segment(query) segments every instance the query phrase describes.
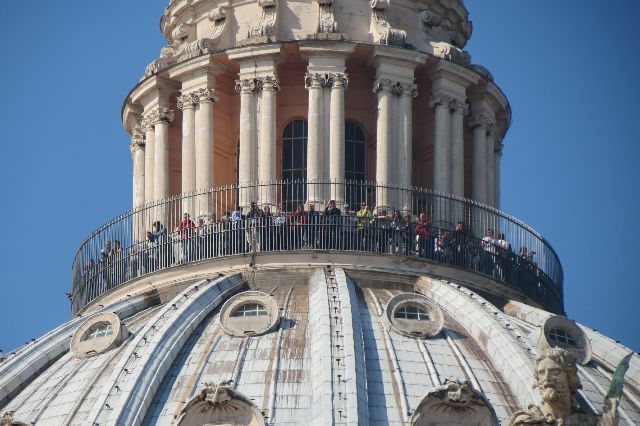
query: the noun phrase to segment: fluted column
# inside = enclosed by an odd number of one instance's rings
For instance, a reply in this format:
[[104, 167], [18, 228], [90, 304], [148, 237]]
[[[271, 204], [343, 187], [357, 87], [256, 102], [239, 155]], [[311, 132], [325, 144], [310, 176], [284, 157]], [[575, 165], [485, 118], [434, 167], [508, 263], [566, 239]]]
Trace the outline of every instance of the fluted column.
[[379, 186], [376, 191], [376, 207], [378, 211], [385, 209], [389, 209], [390, 205], [387, 186], [391, 183], [391, 171], [392, 137], [391, 132], [393, 125], [391, 121], [392, 115], [392, 103], [393, 91], [396, 90], [396, 83], [388, 79], [380, 79], [375, 82], [373, 91], [377, 94], [378, 107], [376, 133], [377, 131], [376, 158], [376, 181]]
[[495, 123], [490, 123], [487, 127], [486, 148], [487, 151], [486, 155], [487, 165], [487, 204], [494, 206], [495, 204], [495, 130]]
[[435, 108], [435, 126], [434, 149], [434, 177], [433, 186], [434, 190], [443, 193], [450, 193], [451, 134], [451, 113], [450, 109], [452, 98], [446, 95], [436, 95], [431, 98], [430, 107]]
[[321, 151], [323, 149], [322, 142], [322, 121], [323, 99], [322, 94], [323, 86], [327, 84], [327, 78], [326, 74], [312, 73], [305, 74], [305, 86], [309, 92], [308, 119], [307, 160], [307, 181], [309, 184], [307, 187], [307, 194], [308, 202], [319, 205], [322, 201], [322, 189], [315, 182], [322, 180], [322, 174]]
[[130, 148], [133, 164], [133, 207], [134, 209], [145, 204], [145, 142], [143, 134], [137, 131], [137, 128], [132, 135]]
[[152, 117], [154, 121], [155, 135], [155, 140], [154, 183], [154, 200], [163, 199], [169, 197], [169, 126], [174, 118], [174, 111], [167, 105], [162, 105], [152, 113]]
[[[261, 77], [260, 127], [258, 148], [259, 158], [259, 164], [258, 168], [259, 176], [258, 180], [262, 183], [269, 183], [276, 180], [276, 94], [279, 87], [279, 80], [274, 76]], [[276, 196], [273, 185], [266, 185], [260, 189], [258, 196], [258, 204], [261, 206], [269, 206], [272, 210], [276, 205]]]
[[[399, 93], [398, 116], [399, 125], [398, 132], [398, 149], [397, 176], [396, 181], [399, 186], [407, 188], [412, 184], [412, 164], [413, 160], [412, 143], [412, 101], [418, 94], [417, 85], [410, 83], [404, 83], [399, 86], [398, 95]], [[407, 194], [400, 193], [399, 196], [400, 207], [402, 211], [409, 211], [411, 206], [411, 201]]]
[[472, 116], [468, 123], [473, 130], [473, 143], [472, 166], [472, 198], [481, 203], [487, 203], [487, 127], [490, 123], [490, 117], [484, 112], [475, 112]]
[[331, 199], [335, 200], [338, 206], [342, 206], [345, 201], [345, 188], [343, 183], [345, 179], [345, 118], [344, 93], [349, 81], [347, 75], [343, 73], [334, 73], [329, 76], [330, 90], [330, 170], [329, 176], [331, 183]]
[[145, 152], [144, 173], [145, 177], [144, 186], [144, 198], [146, 204], [154, 200], [154, 178], [155, 154], [154, 156], [155, 148], [155, 129], [150, 115], [143, 117], [141, 124], [141, 129], [145, 135]]
[[454, 99], [451, 105], [453, 109], [451, 123], [451, 166], [450, 177], [451, 175], [450, 192], [454, 195], [464, 198], [464, 117], [468, 111], [468, 105], [462, 100]]
[[191, 192], [197, 190], [196, 181], [196, 166], [195, 143], [195, 107], [194, 92], [184, 93], [177, 98], [177, 107], [182, 110], [183, 114], [182, 129], [182, 175], [181, 180], [182, 184], [181, 188], [183, 193]]
[[[256, 171], [258, 167], [257, 161], [256, 130], [256, 98], [255, 94], [258, 89], [259, 81], [253, 78], [237, 79], [235, 88], [240, 94], [240, 145], [238, 179], [239, 186], [246, 186], [256, 181]], [[242, 207], [248, 207], [252, 201], [255, 201], [255, 195], [251, 189], [245, 188], [240, 190], [239, 200]]]

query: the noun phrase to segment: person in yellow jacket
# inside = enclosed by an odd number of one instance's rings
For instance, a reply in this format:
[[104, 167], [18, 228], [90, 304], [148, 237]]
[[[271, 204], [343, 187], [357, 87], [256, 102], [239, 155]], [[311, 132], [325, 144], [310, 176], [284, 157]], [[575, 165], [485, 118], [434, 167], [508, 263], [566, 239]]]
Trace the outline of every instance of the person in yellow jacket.
[[357, 239], [359, 247], [358, 249], [365, 251], [369, 249], [370, 236], [369, 235], [368, 228], [373, 219], [373, 214], [369, 207], [368, 203], [364, 202], [361, 205], [361, 209], [356, 213], [357, 225], [356, 223], [357, 231]]

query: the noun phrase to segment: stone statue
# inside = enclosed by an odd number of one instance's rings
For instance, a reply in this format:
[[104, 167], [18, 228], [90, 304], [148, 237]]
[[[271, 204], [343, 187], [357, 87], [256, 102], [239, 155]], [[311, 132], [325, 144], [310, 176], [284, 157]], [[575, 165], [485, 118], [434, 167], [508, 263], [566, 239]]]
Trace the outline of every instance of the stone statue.
[[619, 398], [611, 398], [605, 406], [608, 411], [601, 415], [596, 415], [580, 409], [575, 398], [577, 392], [582, 386], [578, 376], [575, 357], [565, 350], [560, 348], [549, 348], [538, 357], [534, 373], [535, 385], [539, 390], [542, 401], [540, 405], [530, 405], [527, 409], [514, 413], [509, 421], [508, 426], [527, 425], [590, 426], [613, 426], [618, 425], [619, 419], [617, 410]]

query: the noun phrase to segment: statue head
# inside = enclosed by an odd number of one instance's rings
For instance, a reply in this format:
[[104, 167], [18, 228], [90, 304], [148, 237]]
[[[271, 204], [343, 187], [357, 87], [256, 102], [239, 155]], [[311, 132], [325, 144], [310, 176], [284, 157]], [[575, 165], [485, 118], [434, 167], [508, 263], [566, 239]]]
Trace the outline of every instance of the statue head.
[[546, 404], [551, 406], [562, 407], [569, 410], [576, 405], [574, 399], [577, 390], [581, 388], [580, 380], [577, 374], [576, 360], [575, 357], [565, 350], [560, 348], [550, 348], [544, 352], [538, 358], [534, 372], [535, 386], [539, 388], [540, 393], [543, 405]]

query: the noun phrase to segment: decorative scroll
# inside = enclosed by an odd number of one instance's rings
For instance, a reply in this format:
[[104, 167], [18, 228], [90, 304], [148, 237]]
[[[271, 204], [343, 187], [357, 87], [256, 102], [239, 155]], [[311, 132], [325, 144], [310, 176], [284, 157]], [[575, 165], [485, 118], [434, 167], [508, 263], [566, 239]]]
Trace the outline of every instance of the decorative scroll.
[[305, 76], [305, 88], [307, 89], [311, 88], [324, 87], [328, 85], [329, 81], [328, 74], [320, 73], [306, 73]]
[[404, 46], [407, 35], [404, 30], [392, 28], [392, 27], [387, 18], [387, 10], [390, 4], [390, 0], [371, 0], [370, 5], [371, 3], [373, 18], [375, 22], [378, 34], [379, 43], [384, 44], [403, 47]]
[[194, 103], [216, 102], [220, 99], [214, 88], [203, 88], [193, 92], [193, 99]]
[[280, 83], [278, 78], [274, 76], [265, 76], [259, 78], [260, 82], [258, 85], [258, 90], [263, 90], [267, 89], [274, 90], [278, 91], [280, 87]]
[[159, 123], [164, 122], [170, 123], [174, 120], [175, 116], [174, 111], [170, 109], [169, 105], [164, 105], [152, 111], [143, 118], [143, 126], [146, 130], [150, 130], [149, 126], [153, 126]]
[[450, 109], [453, 111], [457, 112], [461, 112], [463, 116], [467, 115], [469, 110], [469, 106], [464, 100], [453, 98], [451, 98], [450, 105]]
[[374, 82], [373, 88], [373, 92], [376, 93], [383, 91], [391, 93], [397, 93], [398, 87], [398, 83], [389, 79], [379, 79]]
[[332, 4], [334, 0], [318, 0], [319, 8], [319, 18], [318, 33], [336, 33], [338, 30], [337, 23], [333, 14]]
[[184, 93], [180, 96], [177, 99], [177, 107], [182, 110], [195, 107], [196, 102], [194, 98], [194, 92], [190, 92], [188, 93]]
[[338, 86], [342, 86], [346, 89], [349, 83], [348, 75], [344, 73], [331, 73], [326, 76], [327, 81], [326, 85], [330, 87]]
[[469, 65], [471, 58], [469, 53], [458, 48], [449, 43], [445, 42], [429, 42], [433, 50], [433, 55], [439, 58], [444, 59], [457, 64], [465, 66]]
[[259, 0], [258, 4], [262, 9], [262, 15], [259, 23], [255, 26], [251, 26], [248, 33], [248, 38], [265, 37], [272, 39], [274, 36], [274, 30], [277, 19], [277, 0]]
[[455, 99], [447, 95], [443, 95], [442, 94], [438, 95], [435, 95], [431, 97], [429, 104], [430, 108], [434, 108], [438, 106], [445, 106], [450, 109], [452, 104], [455, 100]]
[[409, 96], [413, 98], [417, 97], [418, 96], [418, 92], [417, 85], [412, 83], [398, 83], [397, 90], [397, 94], [401, 96]]

